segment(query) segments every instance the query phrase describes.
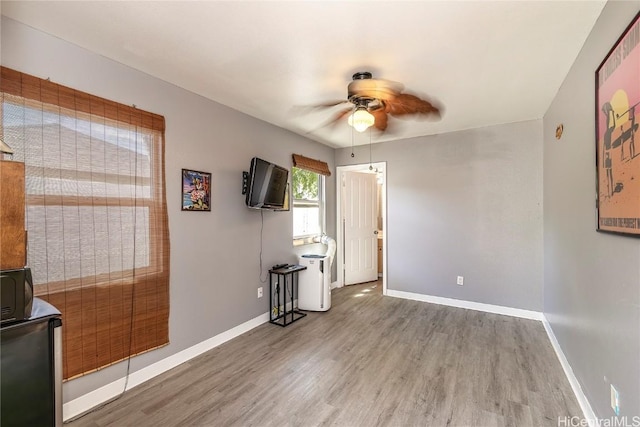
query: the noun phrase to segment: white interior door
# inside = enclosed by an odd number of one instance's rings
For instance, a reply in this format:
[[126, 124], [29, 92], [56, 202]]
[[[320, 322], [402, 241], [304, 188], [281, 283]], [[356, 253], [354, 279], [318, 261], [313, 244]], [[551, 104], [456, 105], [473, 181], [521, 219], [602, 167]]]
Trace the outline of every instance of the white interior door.
[[376, 174], [359, 172], [345, 172], [344, 191], [344, 215], [343, 219], [344, 229], [344, 284], [349, 285], [377, 280], [377, 219], [376, 214], [377, 192], [377, 181]]

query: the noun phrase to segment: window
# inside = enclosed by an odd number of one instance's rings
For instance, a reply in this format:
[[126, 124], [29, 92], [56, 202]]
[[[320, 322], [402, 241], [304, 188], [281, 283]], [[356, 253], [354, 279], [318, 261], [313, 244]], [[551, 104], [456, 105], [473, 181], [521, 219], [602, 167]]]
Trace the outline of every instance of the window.
[[325, 177], [331, 174], [327, 163], [297, 154], [293, 154], [292, 183], [293, 234], [294, 244], [311, 243], [311, 239], [325, 231], [325, 205], [324, 193]]
[[295, 167], [292, 167], [292, 174], [293, 224], [293, 238], [297, 240], [320, 235], [324, 230], [324, 205], [323, 201], [324, 185], [324, 176], [311, 171]]
[[168, 343], [169, 288], [169, 248], [164, 177], [164, 117], [106, 100], [2, 67], [0, 118], [5, 142], [15, 150], [13, 161], [25, 162], [26, 222], [28, 241], [27, 261], [32, 270], [35, 295], [55, 305], [63, 314], [64, 378], [71, 378]]

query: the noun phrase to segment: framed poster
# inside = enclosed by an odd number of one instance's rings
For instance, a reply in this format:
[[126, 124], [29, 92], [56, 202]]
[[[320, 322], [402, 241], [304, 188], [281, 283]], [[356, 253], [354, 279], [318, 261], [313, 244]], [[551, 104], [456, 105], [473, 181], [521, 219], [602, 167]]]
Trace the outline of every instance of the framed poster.
[[614, 45], [596, 71], [596, 141], [597, 185], [597, 230], [622, 234], [640, 236], [640, 50], [640, 13], [638, 13]]
[[211, 207], [210, 203], [211, 197], [211, 173], [204, 172], [186, 169], [182, 169], [182, 211], [211, 211]]

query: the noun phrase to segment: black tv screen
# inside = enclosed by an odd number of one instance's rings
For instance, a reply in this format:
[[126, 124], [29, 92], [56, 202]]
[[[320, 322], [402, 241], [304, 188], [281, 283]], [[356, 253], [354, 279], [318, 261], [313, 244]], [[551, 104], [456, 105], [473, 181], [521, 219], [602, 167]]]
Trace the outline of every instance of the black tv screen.
[[282, 209], [284, 205], [288, 176], [288, 170], [279, 166], [254, 156], [251, 162], [249, 187], [246, 196], [246, 206], [259, 209]]

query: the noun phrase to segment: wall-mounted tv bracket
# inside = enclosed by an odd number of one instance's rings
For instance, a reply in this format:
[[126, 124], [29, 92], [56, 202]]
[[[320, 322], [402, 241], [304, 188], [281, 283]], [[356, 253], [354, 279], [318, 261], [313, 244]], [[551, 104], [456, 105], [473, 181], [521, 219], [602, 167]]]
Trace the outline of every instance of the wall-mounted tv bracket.
[[249, 180], [249, 176], [250, 176], [249, 172], [245, 171], [243, 171], [242, 174], [242, 194], [244, 195], [246, 194], [248, 190]]

